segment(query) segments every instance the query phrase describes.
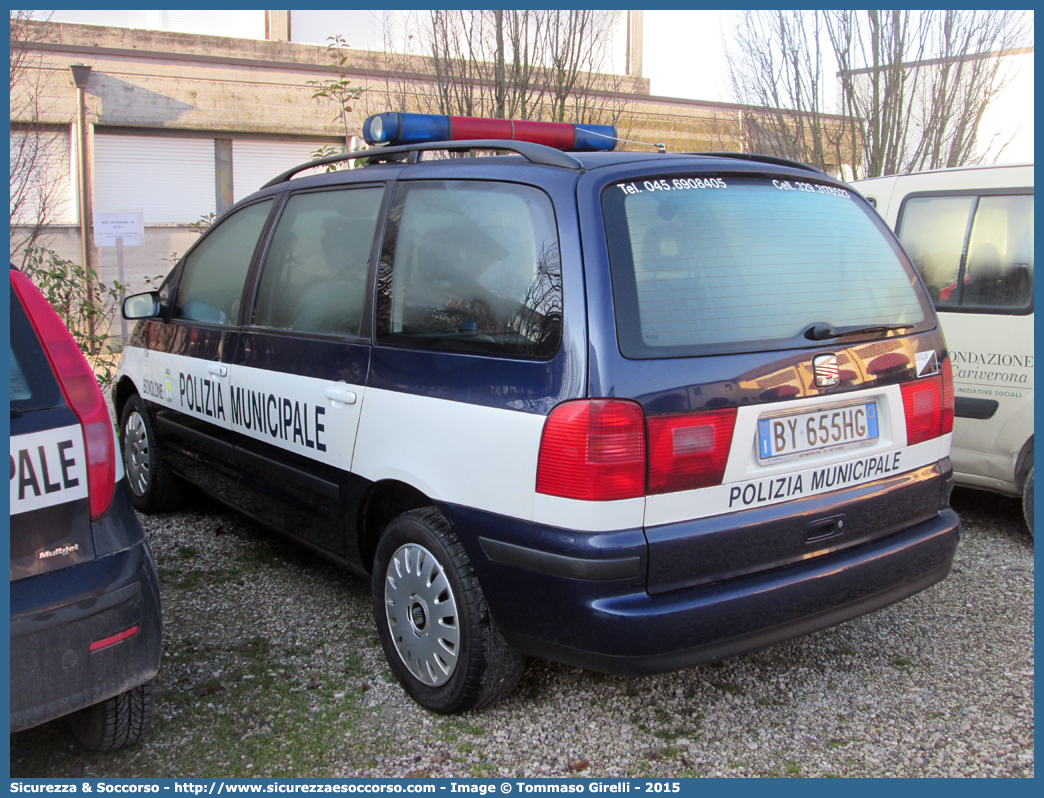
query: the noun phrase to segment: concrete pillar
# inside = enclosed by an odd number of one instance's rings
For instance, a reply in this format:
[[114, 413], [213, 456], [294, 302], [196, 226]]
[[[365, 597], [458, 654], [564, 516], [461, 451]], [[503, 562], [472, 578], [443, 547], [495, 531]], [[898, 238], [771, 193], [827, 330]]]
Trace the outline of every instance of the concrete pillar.
[[268, 40], [275, 41], [291, 41], [290, 18], [290, 10], [266, 10], [266, 36]]
[[642, 77], [643, 25], [643, 10], [628, 10], [627, 15], [627, 69], [626, 74], [631, 77]]
[[232, 139], [215, 139], [215, 175], [216, 197], [216, 212], [219, 217], [233, 205], [233, 166]]

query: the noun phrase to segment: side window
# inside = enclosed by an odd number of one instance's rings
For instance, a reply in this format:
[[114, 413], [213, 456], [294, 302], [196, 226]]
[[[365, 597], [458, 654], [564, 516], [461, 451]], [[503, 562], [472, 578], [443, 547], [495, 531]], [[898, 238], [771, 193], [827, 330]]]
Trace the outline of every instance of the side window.
[[368, 263], [384, 187], [370, 187], [296, 194], [289, 199], [277, 224], [262, 270], [253, 315], [253, 323], [262, 327], [357, 336], [365, 302]]
[[232, 325], [236, 322], [243, 285], [258, 240], [272, 206], [272, 200], [267, 200], [245, 207], [220, 221], [185, 259], [177, 292], [174, 318]]
[[1032, 304], [1033, 288], [1033, 255], [1034, 239], [1033, 216], [1033, 196], [986, 196], [979, 199], [970, 236], [961, 306], [1012, 309], [1027, 308]]
[[440, 350], [529, 357], [551, 357], [557, 350], [561, 338], [562, 288], [559, 244], [553, 210], [549, 198], [537, 188], [503, 183], [454, 181], [399, 184], [391, 213], [378, 277], [377, 338], [379, 343]]
[[927, 284], [937, 309], [958, 308], [987, 312], [1024, 310], [1032, 306], [1034, 256], [1033, 195], [1012, 195], [917, 197], [906, 201], [898, 236]]
[[958, 279], [970, 215], [974, 201], [974, 197], [922, 197], [908, 200], [905, 206], [899, 232], [900, 240], [925, 282], [936, 307], [948, 307], [958, 305]]

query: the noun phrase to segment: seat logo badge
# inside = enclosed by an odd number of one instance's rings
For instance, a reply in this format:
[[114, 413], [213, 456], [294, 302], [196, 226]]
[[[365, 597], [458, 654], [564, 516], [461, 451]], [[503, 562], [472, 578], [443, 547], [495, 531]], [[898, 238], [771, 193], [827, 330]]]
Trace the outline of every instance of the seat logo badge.
[[828, 388], [837, 386], [839, 383], [839, 371], [836, 354], [822, 354], [814, 357], [812, 361], [815, 384], [816, 388]]

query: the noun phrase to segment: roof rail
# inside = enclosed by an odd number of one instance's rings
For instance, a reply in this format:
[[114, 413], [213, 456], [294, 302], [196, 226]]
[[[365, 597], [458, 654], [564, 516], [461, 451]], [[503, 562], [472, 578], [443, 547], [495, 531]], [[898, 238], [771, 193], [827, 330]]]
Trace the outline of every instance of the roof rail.
[[442, 150], [455, 151], [482, 150], [504, 150], [521, 155], [531, 163], [573, 170], [583, 169], [583, 165], [576, 157], [562, 151], [536, 143], [507, 140], [475, 140], [432, 142], [381, 147], [331, 155], [302, 164], [284, 172], [266, 183], [262, 188], [266, 188], [289, 180], [296, 174], [311, 168], [344, 161], [366, 159], [377, 162], [398, 161], [405, 160], [409, 163], [415, 163], [421, 160], [420, 153], [424, 151]]
[[756, 153], [734, 152], [697, 152], [684, 154], [736, 159], [767, 163], [780, 166], [785, 166], [810, 171], [829, 176], [826, 172], [818, 168], [802, 162], [781, 157]]

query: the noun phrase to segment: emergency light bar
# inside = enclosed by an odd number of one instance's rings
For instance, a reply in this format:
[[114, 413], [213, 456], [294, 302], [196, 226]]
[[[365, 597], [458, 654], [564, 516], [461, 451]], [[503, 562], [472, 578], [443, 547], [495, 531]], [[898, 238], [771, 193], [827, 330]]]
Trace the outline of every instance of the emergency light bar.
[[508, 120], [408, 113], [388, 112], [367, 117], [363, 125], [363, 137], [368, 144], [393, 145], [484, 139], [521, 141], [539, 144], [564, 151], [585, 152], [614, 150], [617, 138], [615, 127], [610, 125], [598, 125]]

